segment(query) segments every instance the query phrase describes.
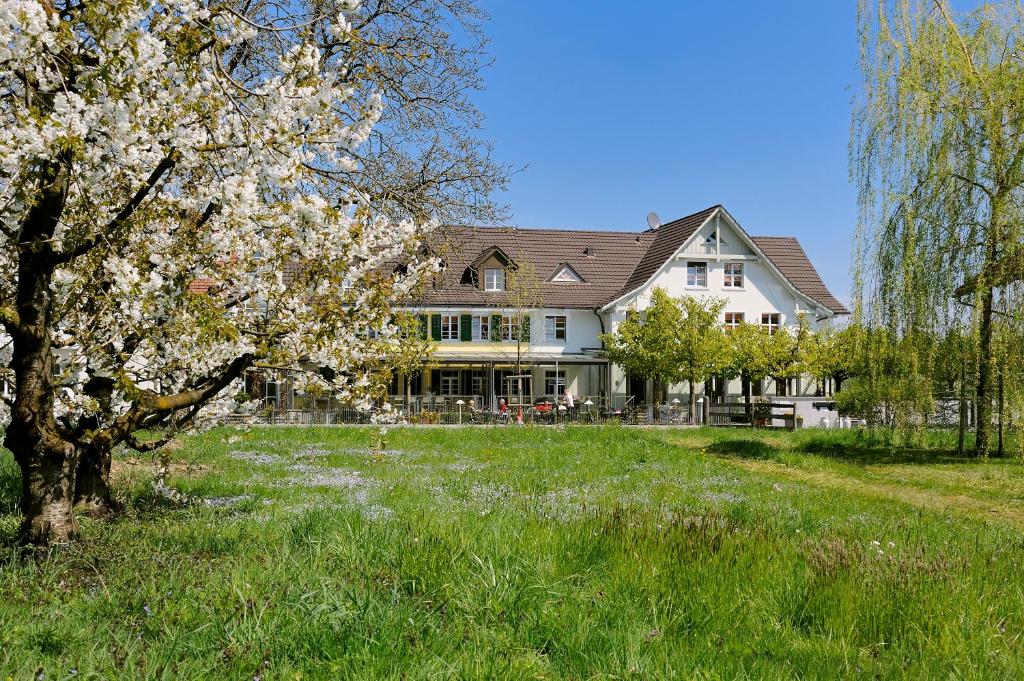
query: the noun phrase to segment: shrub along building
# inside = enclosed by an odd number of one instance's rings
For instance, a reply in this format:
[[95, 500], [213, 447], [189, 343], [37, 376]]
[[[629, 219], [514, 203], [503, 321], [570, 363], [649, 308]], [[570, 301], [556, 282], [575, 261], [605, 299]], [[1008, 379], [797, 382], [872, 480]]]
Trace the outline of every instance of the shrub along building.
[[[849, 312], [828, 290], [796, 239], [789, 237], [750, 237], [723, 206], [715, 206], [646, 231], [628, 232], [514, 228], [448, 227], [438, 235], [444, 268], [412, 307], [421, 320], [421, 332], [437, 341], [429, 370], [395, 378], [390, 390], [398, 404], [408, 395], [421, 402], [475, 400], [481, 407], [491, 407], [499, 396], [515, 401], [561, 394], [566, 387], [581, 401], [614, 407], [650, 400], [653, 386], [629, 376], [602, 357], [600, 334], [614, 331], [630, 309], [644, 310], [657, 286], [674, 296], [717, 297], [727, 300], [720, 322], [727, 327], [746, 321], [779, 329], [794, 325], [802, 315], [813, 329]], [[769, 380], [753, 388], [754, 394], [814, 394], [822, 389], [811, 380]], [[697, 389], [717, 400], [741, 393], [739, 381], [714, 380]], [[684, 384], [670, 387], [669, 398], [684, 396], [689, 387]]]

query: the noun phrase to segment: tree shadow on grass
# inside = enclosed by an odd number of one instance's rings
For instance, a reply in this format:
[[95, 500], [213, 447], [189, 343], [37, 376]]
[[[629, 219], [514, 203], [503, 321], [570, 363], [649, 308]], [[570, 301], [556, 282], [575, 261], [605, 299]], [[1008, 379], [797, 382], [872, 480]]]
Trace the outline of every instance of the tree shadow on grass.
[[780, 451], [778, 447], [767, 442], [757, 439], [731, 438], [717, 441], [708, 445], [705, 450], [708, 453], [720, 456], [753, 459], [775, 460], [779, 458]]
[[805, 437], [793, 449], [797, 452], [862, 465], [899, 464], [926, 464], [930, 465], [983, 463], [981, 459], [969, 455], [961, 456], [954, 450], [945, 448], [929, 448], [900, 446], [871, 440], [857, 441], [848, 441], [837, 440], [834, 436], [825, 434]]

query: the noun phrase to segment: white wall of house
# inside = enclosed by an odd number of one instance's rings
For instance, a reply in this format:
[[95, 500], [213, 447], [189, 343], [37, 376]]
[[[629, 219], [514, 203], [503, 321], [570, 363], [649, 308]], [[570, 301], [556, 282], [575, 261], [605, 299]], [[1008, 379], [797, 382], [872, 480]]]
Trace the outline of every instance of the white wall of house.
[[[771, 264], [767, 259], [756, 252], [725, 216], [720, 213], [707, 221], [652, 277], [650, 281], [633, 293], [621, 299], [605, 312], [608, 331], [615, 331], [631, 309], [644, 310], [649, 306], [654, 289], [662, 288], [672, 297], [691, 296], [704, 299], [720, 298], [726, 300], [720, 321], [724, 324], [726, 313], [742, 313], [744, 322], [760, 324], [764, 314], [778, 314], [782, 327], [794, 327], [802, 314], [812, 330], [831, 323], [833, 316], [829, 310], [799, 293]], [[624, 396], [628, 391], [628, 379], [619, 367], [612, 367], [611, 388], [613, 395]], [[726, 264], [742, 264], [743, 282], [742, 287], [726, 286]], [[706, 285], [692, 285], [688, 279], [690, 263], [704, 263], [706, 268]], [[814, 395], [815, 382], [807, 376], [790, 384], [793, 394]], [[668, 399], [686, 400], [690, 388], [685, 382], [668, 388]], [[728, 394], [741, 393], [741, 381], [735, 378], [725, 387]], [[768, 378], [763, 385], [764, 395], [775, 395], [775, 383]], [[643, 399], [650, 400], [652, 387], [648, 385]], [[695, 392], [702, 395], [704, 386], [695, 386]]]
[[[534, 354], [580, 354], [600, 347], [601, 320], [593, 311], [569, 308], [543, 308], [530, 312], [531, 339], [529, 343], [529, 353]], [[458, 316], [466, 315], [484, 317], [495, 315], [513, 315], [516, 311], [502, 308], [468, 307], [426, 307], [413, 310], [415, 314], [436, 314]], [[566, 338], [562, 340], [545, 338], [545, 317], [566, 317]], [[462, 341], [458, 340], [443, 340], [438, 343], [443, 348], [462, 348], [468, 350], [475, 348], [492, 348], [497, 343], [487, 340]], [[515, 342], [501, 343], [506, 354], [515, 350]]]
[[[674, 297], [689, 296], [706, 299], [718, 298], [727, 299], [722, 321], [726, 312], [742, 313], [747, 323], [760, 323], [762, 314], [779, 313], [784, 326], [793, 326], [802, 312], [813, 329], [819, 325], [818, 319], [829, 314], [823, 307], [800, 294], [776, 271], [766, 259], [757, 255], [725, 219], [712, 218], [683, 245], [677, 254], [661, 267], [649, 282], [634, 294], [620, 301], [615, 308], [623, 313], [612, 320], [615, 324], [623, 318], [625, 309], [645, 309], [649, 304], [654, 289], [660, 287]], [[740, 264], [743, 269], [743, 284], [741, 288], [725, 287], [725, 270], [727, 264]], [[691, 286], [688, 282], [688, 268], [691, 263], [704, 263], [707, 270], [706, 286]], [[717, 234], [721, 234], [722, 244], [709, 243]]]

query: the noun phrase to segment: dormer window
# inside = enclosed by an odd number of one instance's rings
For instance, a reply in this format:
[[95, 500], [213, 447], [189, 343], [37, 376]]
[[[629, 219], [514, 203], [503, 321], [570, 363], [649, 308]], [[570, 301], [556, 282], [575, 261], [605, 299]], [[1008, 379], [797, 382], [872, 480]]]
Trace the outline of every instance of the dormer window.
[[487, 268], [485, 271], [485, 291], [492, 292], [498, 292], [505, 291], [506, 287], [506, 273], [504, 268]]
[[582, 283], [583, 279], [567, 264], [560, 267], [560, 268], [552, 278], [551, 281], [555, 282], [574, 283]]

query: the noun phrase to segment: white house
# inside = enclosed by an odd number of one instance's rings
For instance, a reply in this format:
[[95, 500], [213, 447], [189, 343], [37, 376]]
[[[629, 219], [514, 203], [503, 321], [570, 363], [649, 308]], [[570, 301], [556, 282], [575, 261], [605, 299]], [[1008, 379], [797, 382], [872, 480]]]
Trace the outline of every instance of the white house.
[[[433, 370], [396, 378], [391, 388], [398, 401], [405, 394], [474, 399], [484, 407], [501, 395], [515, 401], [518, 390], [530, 396], [559, 395], [566, 386], [578, 399], [613, 406], [650, 399], [651, 385], [629, 377], [602, 357], [600, 334], [614, 331], [630, 309], [644, 310], [656, 286], [675, 296], [687, 295], [726, 298], [721, 324], [728, 326], [743, 321], [779, 327], [793, 325], [802, 314], [815, 328], [849, 312], [828, 290], [796, 239], [789, 237], [751, 237], [720, 204], [643, 232], [473, 227], [445, 227], [433, 245], [445, 268], [412, 309], [421, 316], [421, 330], [437, 341]], [[824, 394], [828, 389], [809, 380], [770, 381], [752, 388], [755, 394], [807, 395]], [[718, 401], [741, 392], [739, 381], [716, 380], [696, 389]], [[510, 281], [525, 268], [533, 272], [535, 294], [527, 295], [508, 290]], [[516, 343], [512, 317], [529, 307], [529, 337]], [[688, 392], [686, 384], [670, 387], [670, 398]]]

